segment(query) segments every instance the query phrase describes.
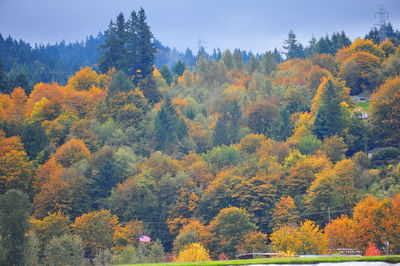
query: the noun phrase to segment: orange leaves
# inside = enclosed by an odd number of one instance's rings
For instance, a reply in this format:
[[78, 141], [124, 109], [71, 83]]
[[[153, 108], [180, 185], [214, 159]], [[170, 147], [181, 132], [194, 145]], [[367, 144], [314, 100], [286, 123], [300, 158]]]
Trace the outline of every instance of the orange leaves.
[[289, 197], [282, 197], [275, 205], [274, 211], [272, 215], [273, 224], [275, 228], [278, 228], [284, 226], [293, 226], [297, 225], [299, 218], [299, 213], [292, 197], [288, 196]]
[[55, 154], [56, 161], [64, 167], [69, 167], [73, 165], [75, 163], [83, 159], [86, 159], [90, 157], [90, 152], [82, 140], [76, 139], [71, 139], [60, 147], [57, 150]]
[[357, 226], [355, 222], [346, 215], [342, 215], [342, 216], [334, 220], [328, 224], [325, 228], [325, 237], [328, 242], [328, 246], [331, 251], [334, 252], [338, 249], [343, 248], [353, 248], [358, 246]]

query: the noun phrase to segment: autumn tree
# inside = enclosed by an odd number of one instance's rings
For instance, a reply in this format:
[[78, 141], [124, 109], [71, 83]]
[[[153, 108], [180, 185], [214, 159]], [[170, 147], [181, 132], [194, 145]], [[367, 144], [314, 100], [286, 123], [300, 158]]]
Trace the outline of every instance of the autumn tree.
[[400, 78], [399, 76], [392, 78], [385, 81], [377, 90], [372, 96], [371, 103], [371, 118], [374, 131], [377, 135], [378, 142], [395, 146], [400, 148], [399, 144], [400, 140], [399, 138], [400, 134], [399, 130], [400, 126], [400, 118], [399, 114], [400, 106], [399, 102], [400, 90]]
[[70, 226], [73, 228], [73, 232], [81, 237], [83, 245], [88, 256], [94, 256], [97, 250], [111, 247], [113, 242], [113, 237], [115, 229], [118, 224], [118, 218], [110, 213], [107, 209], [88, 213], [76, 218], [74, 223]]
[[273, 250], [276, 252], [282, 251], [297, 254], [323, 254], [326, 250], [326, 242], [323, 234], [318, 225], [311, 221], [307, 220], [302, 223], [300, 227], [296, 227], [286, 226], [280, 228], [274, 231], [270, 236], [272, 244]]
[[82, 140], [76, 139], [72, 139], [67, 142], [58, 148], [55, 154], [56, 161], [64, 167], [69, 167], [83, 159], [88, 159], [90, 155], [90, 152]]
[[193, 243], [186, 246], [180, 251], [176, 260], [176, 262], [194, 262], [211, 261], [211, 259], [208, 253], [208, 252], [201, 244], [197, 243]]
[[268, 238], [266, 234], [260, 232], [254, 231], [252, 231], [244, 235], [242, 243], [241, 243], [236, 247], [239, 252], [248, 253], [260, 252], [264, 252], [269, 249], [268, 248], [266, 243], [267, 243]]
[[358, 247], [358, 243], [357, 226], [354, 220], [350, 219], [347, 215], [343, 215], [328, 223], [324, 229], [325, 233], [325, 237], [328, 242], [328, 246], [332, 253], [339, 249], [346, 248], [354, 248]]
[[75, 75], [71, 77], [68, 81], [68, 86], [69, 86], [74, 89], [80, 91], [84, 90], [88, 90], [93, 86], [98, 86], [99, 82], [99, 78], [98, 74], [89, 67], [82, 67], [79, 71], [75, 73]]
[[284, 226], [295, 226], [298, 224], [299, 220], [299, 212], [292, 197], [288, 196], [289, 197], [282, 197], [275, 205], [275, 207], [272, 216], [272, 221], [271, 223], [272, 227], [278, 228]]
[[367, 52], [357, 52], [348, 58], [342, 65], [339, 73], [339, 77], [346, 81], [346, 86], [351, 87], [351, 94], [354, 95], [358, 94], [365, 90], [368, 91], [373, 91], [380, 82], [380, 75], [381, 75], [379, 67], [380, 65], [380, 59], [376, 56]]

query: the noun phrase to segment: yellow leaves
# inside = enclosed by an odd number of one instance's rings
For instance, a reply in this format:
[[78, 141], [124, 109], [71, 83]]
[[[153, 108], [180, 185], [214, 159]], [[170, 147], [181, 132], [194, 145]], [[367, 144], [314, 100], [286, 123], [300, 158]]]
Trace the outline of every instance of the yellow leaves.
[[76, 72], [74, 76], [71, 77], [68, 81], [68, 86], [76, 90], [80, 91], [84, 90], [88, 90], [93, 86], [94, 86], [98, 85], [99, 81], [100, 78], [98, 74], [89, 67], [83, 67], [79, 70], [81, 71]]
[[176, 262], [196, 262], [207, 261], [211, 261], [211, 259], [208, 253], [208, 252], [201, 244], [197, 243], [193, 243], [186, 246], [180, 251], [177, 260], [176, 258]]
[[272, 242], [272, 246], [274, 251], [280, 251], [289, 252], [293, 254], [323, 254], [327, 248], [326, 244], [326, 240], [324, 239], [323, 234], [318, 225], [316, 225], [311, 221], [307, 220], [299, 227], [289, 226], [285, 226], [280, 228], [276, 230], [271, 234], [270, 238]]
[[153, 76], [156, 77], [161, 77], [162, 76], [158, 69], [155, 67], [154, 66], [153, 72]]

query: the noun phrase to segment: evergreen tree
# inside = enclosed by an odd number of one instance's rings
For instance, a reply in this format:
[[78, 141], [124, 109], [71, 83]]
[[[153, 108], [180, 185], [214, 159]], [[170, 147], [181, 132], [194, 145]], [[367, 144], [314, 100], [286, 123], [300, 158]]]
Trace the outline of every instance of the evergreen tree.
[[5, 265], [23, 265], [24, 257], [25, 235], [28, 228], [28, 214], [29, 200], [27, 195], [20, 191], [16, 190], [10, 190], [0, 197], [0, 240], [2, 245], [5, 249]]
[[216, 147], [223, 144], [228, 145], [235, 143], [239, 140], [238, 138], [238, 134], [242, 120], [242, 113], [239, 102], [236, 98], [232, 100], [227, 100], [222, 103], [220, 111], [220, 116], [215, 127], [213, 137], [213, 142]]
[[161, 92], [158, 90], [157, 85], [152, 75], [148, 75], [148, 76], [140, 81], [138, 85], [140, 89], [143, 93], [150, 103], [156, 103], [160, 101], [161, 97]]
[[286, 106], [285, 105], [281, 105], [279, 109], [278, 116], [274, 122], [274, 124], [271, 128], [271, 133], [270, 133], [272, 138], [279, 141], [286, 141], [288, 137], [292, 136], [294, 126], [293, 123], [290, 118], [290, 113]]
[[243, 57], [240, 50], [239, 49], [235, 49], [233, 53], [233, 60], [234, 68], [237, 70], [241, 71], [243, 67]]
[[155, 56], [156, 50], [152, 43], [153, 38], [154, 38], [146, 21], [146, 17], [145, 12], [143, 8], [141, 8], [138, 13], [137, 20], [137, 48], [136, 52], [137, 60], [136, 59], [137, 67], [137, 74], [134, 78], [134, 83], [138, 85], [139, 81], [145, 78], [153, 73], [153, 67]]
[[328, 78], [322, 82], [315, 97], [314, 104], [315, 108], [312, 109], [315, 113], [314, 132], [321, 140], [327, 137], [335, 135], [341, 132], [344, 127], [344, 112], [343, 108], [341, 104], [342, 100], [341, 94], [343, 90], [343, 86], [336, 81], [331, 79], [332, 78]]
[[168, 153], [174, 144], [177, 144], [178, 140], [188, 134], [185, 123], [179, 116], [172, 105], [171, 101], [168, 97], [162, 105], [155, 118], [155, 136], [157, 148], [158, 149]]
[[128, 62], [126, 72], [128, 75], [132, 75], [132, 76], [137, 74], [138, 66], [137, 59], [138, 61], [137, 49], [139, 44], [138, 43], [137, 28], [138, 30], [138, 18], [136, 12], [133, 10], [126, 24], [126, 28], [127, 40], [126, 46], [127, 52], [127, 60]]
[[104, 73], [108, 71], [111, 67], [115, 67], [119, 70], [126, 70], [126, 52], [125, 45], [126, 41], [125, 26], [125, 21], [124, 17], [122, 13], [120, 13], [117, 18], [116, 24], [112, 21], [111, 21], [108, 28], [105, 32], [105, 39], [104, 44], [99, 47], [103, 50], [102, 55], [99, 60], [99, 69]]
[[227, 69], [227, 70], [231, 70], [234, 66], [233, 57], [231, 52], [228, 48], [222, 55], [221, 60], [222, 58], [222, 61]]
[[27, 78], [24, 74], [20, 72], [15, 78], [13, 81], [13, 88], [20, 87], [24, 89], [26, 94], [29, 95], [31, 90], [30, 89], [29, 82]]
[[283, 49], [287, 51], [283, 53], [286, 55], [286, 59], [289, 60], [295, 58], [303, 58], [304, 56], [304, 50], [301, 44], [297, 42], [296, 36], [292, 30], [290, 30], [288, 35], [288, 39], [284, 41], [284, 44]]
[[174, 72], [178, 77], [182, 76], [186, 68], [186, 65], [180, 60], [178, 60], [174, 65], [172, 69]]
[[0, 93], [9, 93], [8, 86], [7, 77], [2, 60], [0, 58]]
[[161, 68], [160, 71], [161, 74], [169, 86], [171, 83], [173, 78], [172, 74], [167, 65], [164, 64]]
[[273, 52], [274, 58], [275, 58], [275, 62], [279, 64], [279, 63], [283, 62], [283, 59], [281, 53], [275, 48]]

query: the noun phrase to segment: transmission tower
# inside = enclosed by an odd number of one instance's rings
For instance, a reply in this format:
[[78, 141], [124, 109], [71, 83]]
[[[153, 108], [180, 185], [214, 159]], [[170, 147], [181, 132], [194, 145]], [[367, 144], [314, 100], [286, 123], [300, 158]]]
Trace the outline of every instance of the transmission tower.
[[386, 27], [389, 16], [388, 12], [384, 9], [383, 5], [381, 5], [379, 9], [375, 14], [375, 19], [377, 19], [377, 23], [374, 24], [374, 25], [378, 30], [380, 41], [384, 41], [386, 39], [387, 35], [386, 31]]

